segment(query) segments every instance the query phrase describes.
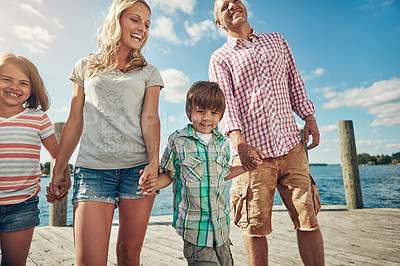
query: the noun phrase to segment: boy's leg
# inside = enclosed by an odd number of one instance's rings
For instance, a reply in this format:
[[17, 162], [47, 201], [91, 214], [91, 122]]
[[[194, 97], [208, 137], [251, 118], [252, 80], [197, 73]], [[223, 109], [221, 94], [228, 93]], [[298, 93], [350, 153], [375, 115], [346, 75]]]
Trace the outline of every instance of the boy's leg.
[[155, 197], [147, 197], [149, 198], [131, 199], [120, 199], [119, 206], [119, 228], [117, 244], [117, 257], [118, 265], [140, 265], [140, 255], [151, 212]]
[[1, 265], [7, 266], [8, 265], [18, 266], [22, 266], [26, 265], [26, 262], [28, 255], [32, 239], [34, 228], [33, 228], [12, 232], [0, 232], [1, 246], [1, 250], [2, 258]]
[[188, 263], [188, 266], [211, 266], [213, 265], [218, 266], [220, 265], [215, 249], [212, 247], [203, 247], [195, 245], [185, 240], [184, 241], [184, 248], [183, 252], [186, 259]]
[[220, 265], [223, 266], [233, 266], [234, 264], [234, 263], [230, 247], [231, 243], [229, 239], [225, 244], [219, 247], [215, 248], [215, 251]]

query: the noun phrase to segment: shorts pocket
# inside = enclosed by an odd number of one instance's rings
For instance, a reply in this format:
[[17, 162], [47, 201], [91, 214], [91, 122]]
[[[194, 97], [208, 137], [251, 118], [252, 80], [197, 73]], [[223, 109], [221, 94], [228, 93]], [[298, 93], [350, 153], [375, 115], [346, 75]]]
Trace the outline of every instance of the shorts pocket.
[[314, 210], [316, 214], [319, 213], [319, 212], [321, 208], [321, 203], [319, 194], [319, 190], [318, 189], [315, 181], [311, 174], [310, 173], [311, 185], [311, 189], [313, 197], [314, 205]]
[[182, 164], [181, 171], [182, 175], [185, 180], [193, 182], [197, 182], [203, 180], [204, 174], [204, 170], [203, 159], [199, 157], [187, 157], [182, 160]]
[[239, 186], [241, 187], [237, 187], [231, 188], [230, 193], [231, 208], [233, 216], [233, 220], [236, 226], [243, 228], [247, 227], [249, 223], [248, 216], [248, 186]]

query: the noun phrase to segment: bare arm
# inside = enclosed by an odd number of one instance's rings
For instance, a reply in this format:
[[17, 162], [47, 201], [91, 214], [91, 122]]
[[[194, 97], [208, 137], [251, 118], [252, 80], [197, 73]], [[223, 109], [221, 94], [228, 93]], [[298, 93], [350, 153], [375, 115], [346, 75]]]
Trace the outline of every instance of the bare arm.
[[232, 179], [237, 176], [246, 172], [246, 171], [243, 166], [232, 166], [230, 169], [231, 173], [223, 179], [226, 181]]
[[147, 151], [149, 159], [149, 164], [145, 167], [144, 172], [141, 176], [141, 181], [139, 182], [143, 182], [151, 175], [155, 176], [158, 174], [159, 158], [160, 136], [160, 121], [158, 113], [159, 98], [160, 92], [160, 86], [153, 86], [146, 89], [142, 112], [141, 123], [142, 130], [143, 136]]
[[85, 97], [84, 92], [84, 88], [75, 83], [74, 82], [73, 88], [73, 92], [70, 109], [70, 114], [62, 133], [58, 149], [56, 163], [53, 170], [53, 176], [52, 185], [50, 185], [50, 196], [53, 195], [53, 196], [57, 194], [56, 187], [64, 180], [65, 172], [69, 168], [68, 164], [69, 160], [77, 145], [81, 136], [83, 127], [83, 109]]
[[[173, 178], [170, 177], [170, 171], [166, 171], [156, 176], [149, 176], [144, 183], [141, 184], [142, 190], [142, 194], [145, 196], [152, 196], [154, 195], [156, 190], [160, 190], [168, 186], [173, 182]], [[142, 175], [144, 171], [142, 169], [140, 172], [141, 176]]]
[[313, 142], [306, 148], [309, 150], [314, 148], [319, 145], [320, 139], [320, 135], [319, 130], [317, 125], [316, 120], [313, 115], [309, 115], [305, 117], [304, 136], [304, 140], [307, 144], [309, 140], [309, 135], [313, 136], [312, 137]]

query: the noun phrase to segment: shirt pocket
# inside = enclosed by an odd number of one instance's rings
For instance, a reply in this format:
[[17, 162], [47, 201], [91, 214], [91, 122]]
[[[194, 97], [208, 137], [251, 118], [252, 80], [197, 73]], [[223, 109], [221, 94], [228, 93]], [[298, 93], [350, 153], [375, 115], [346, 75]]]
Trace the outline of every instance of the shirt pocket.
[[216, 168], [218, 175], [219, 178], [222, 179], [223, 179], [230, 174], [230, 168], [228, 164], [229, 163], [226, 157], [222, 156], [216, 158]]
[[199, 157], [187, 157], [182, 160], [182, 163], [181, 172], [183, 179], [184, 179], [190, 182], [197, 182], [203, 180], [204, 176], [204, 170], [203, 159]]
[[279, 53], [272, 53], [267, 55], [268, 64], [269, 68], [269, 73], [271, 78], [274, 79], [281, 79], [284, 77], [285, 63], [283, 55]]

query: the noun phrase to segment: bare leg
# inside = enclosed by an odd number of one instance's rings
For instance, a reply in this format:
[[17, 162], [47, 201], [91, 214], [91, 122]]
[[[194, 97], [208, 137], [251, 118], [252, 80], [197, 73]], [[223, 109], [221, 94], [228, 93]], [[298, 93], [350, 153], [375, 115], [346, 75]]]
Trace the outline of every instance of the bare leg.
[[125, 265], [140, 266], [140, 255], [146, 231], [151, 212], [155, 197], [148, 197], [150, 198], [134, 199], [120, 199], [119, 206], [119, 229], [117, 245], [117, 259], [118, 265]]
[[109, 203], [90, 201], [83, 202], [78, 202], [74, 204], [74, 236], [75, 246], [77, 265], [97, 265], [95, 266], [107, 265], [109, 242], [110, 235], [113, 216], [114, 215], [115, 205]]
[[4, 266], [12, 265], [13, 266], [25, 266], [29, 251], [32, 239], [34, 228], [12, 232], [0, 232], [1, 248], [1, 252], [2, 258], [1, 265]]
[[303, 231], [297, 230], [297, 236], [298, 244], [300, 255], [302, 259], [305, 266], [320, 266], [324, 265], [324, 252], [323, 241], [321, 233], [319, 229], [313, 231]]
[[251, 266], [267, 266], [268, 264], [268, 247], [267, 238], [265, 237], [251, 237], [247, 235], [244, 235], [244, 240], [248, 256], [249, 264]]

